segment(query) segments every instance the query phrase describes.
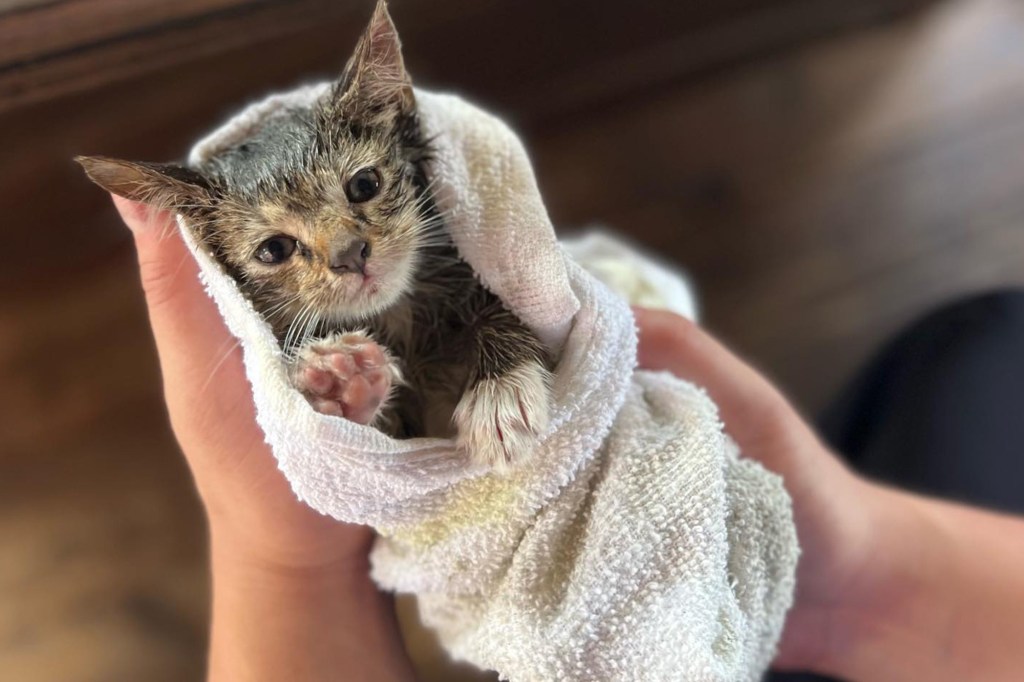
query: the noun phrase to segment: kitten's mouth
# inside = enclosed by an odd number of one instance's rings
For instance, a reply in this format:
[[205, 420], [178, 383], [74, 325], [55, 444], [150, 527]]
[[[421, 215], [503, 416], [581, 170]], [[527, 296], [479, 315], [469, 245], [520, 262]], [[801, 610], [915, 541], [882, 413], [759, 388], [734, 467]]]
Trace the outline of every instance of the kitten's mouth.
[[348, 273], [342, 278], [335, 281], [334, 288], [340, 298], [350, 304], [368, 303], [371, 298], [379, 293], [381, 287], [380, 274], [368, 271], [360, 273]]
[[377, 274], [366, 271], [358, 275], [358, 280], [354, 287], [356, 294], [373, 294], [377, 292], [379, 288]]
[[412, 272], [408, 254], [405, 259], [398, 260], [385, 258], [368, 262], [361, 272], [349, 272], [339, 277], [334, 277], [330, 287], [330, 293], [334, 301], [330, 306], [334, 316], [340, 319], [364, 319], [367, 315], [378, 314], [394, 305], [405, 292], [409, 291]]
[[377, 277], [368, 273], [362, 276], [361, 281], [358, 286], [357, 293], [366, 296], [374, 296], [379, 292], [380, 286]]

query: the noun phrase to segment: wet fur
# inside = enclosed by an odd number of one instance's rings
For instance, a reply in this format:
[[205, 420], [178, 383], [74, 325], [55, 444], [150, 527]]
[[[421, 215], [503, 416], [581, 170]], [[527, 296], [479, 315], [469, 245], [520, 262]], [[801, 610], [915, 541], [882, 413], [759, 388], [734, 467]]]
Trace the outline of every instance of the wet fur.
[[[297, 109], [276, 115], [250, 137], [193, 168], [98, 159], [81, 159], [91, 178], [112, 192], [184, 213], [198, 241], [210, 250], [273, 328], [288, 358], [309, 344], [337, 332], [363, 329], [398, 360], [403, 379], [378, 424], [395, 436], [452, 436], [453, 414], [460, 419], [459, 430], [488, 431], [479, 421], [496, 420], [500, 410], [510, 411], [515, 419], [545, 421], [549, 359], [541, 342], [481, 284], [453, 246], [427, 183], [431, 148], [422, 133], [394, 29], [381, 2], [342, 78], [312, 110]], [[367, 268], [380, 266], [377, 290], [367, 293], [326, 267], [331, 252], [357, 239], [373, 244]], [[363, 204], [348, 202], [344, 183], [358, 170], [372, 165], [383, 179], [379, 197]], [[279, 233], [295, 238], [304, 248], [283, 264], [268, 267], [253, 258], [260, 244]], [[483, 457], [489, 460], [513, 458], [507, 451]], [[462, 442], [476, 444], [482, 435], [476, 432]], [[493, 425], [499, 442], [503, 437], [501, 425]], [[479, 388], [475, 401], [467, 397]]]

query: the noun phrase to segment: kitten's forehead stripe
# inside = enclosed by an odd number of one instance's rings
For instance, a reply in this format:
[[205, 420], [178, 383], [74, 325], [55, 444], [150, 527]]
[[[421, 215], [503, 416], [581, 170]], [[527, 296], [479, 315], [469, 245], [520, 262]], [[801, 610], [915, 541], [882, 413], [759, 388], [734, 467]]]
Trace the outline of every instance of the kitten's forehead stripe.
[[250, 197], [258, 196], [282, 181], [294, 177], [301, 177], [301, 173], [308, 168], [316, 136], [313, 114], [309, 109], [293, 108], [266, 120], [244, 143], [222, 151], [205, 162], [202, 170], [217, 178], [230, 193]]

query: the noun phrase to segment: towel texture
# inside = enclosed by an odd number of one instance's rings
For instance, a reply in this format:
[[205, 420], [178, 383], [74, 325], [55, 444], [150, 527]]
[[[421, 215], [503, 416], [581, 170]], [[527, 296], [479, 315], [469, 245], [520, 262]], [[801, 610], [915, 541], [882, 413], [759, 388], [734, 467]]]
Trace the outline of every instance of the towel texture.
[[658, 309], [668, 310], [694, 321], [698, 320], [698, 308], [691, 284], [680, 272], [647, 256], [618, 237], [600, 230], [592, 230], [581, 236], [561, 240], [561, 244], [569, 255], [586, 270], [610, 288], [628, 300], [630, 304]]
[[[417, 91], [422, 121], [437, 150], [432, 168], [440, 208], [449, 212], [449, 227], [461, 254], [490, 288], [561, 357], [554, 377], [551, 425], [530, 464], [503, 478], [473, 467], [445, 439], [394, 440], [371, 428], [316, 413], [288, 383], [281, 353], [270, 331], [211, 257], [185, 235], [197, 257], [206, 286], [242, 346], [260, 425], [296, 495], [319, 511], [342, 520], [373, 525], [381, 534], [372, 554], [373, 576], [385, 588], [418, 594], [422, 616], [452, 654], [517, 681], [583, 680], [739, 682], [758, 679], [771, 659], [792, 595], [797, 546], [788, 498], [778, 478], [742, 457], [722, 430], [715, 407], [701, 390], [663, 373], [635, 372], [635, 328], [627, 303], [570, 258], [556, 240], [522, 144], [502, 122], [458, 98]], [[193, 163], [237, 141], [289, 107], [308, 107], [326, 88], [323, 84], [272, 97], [248, 108], [193, 148]]]

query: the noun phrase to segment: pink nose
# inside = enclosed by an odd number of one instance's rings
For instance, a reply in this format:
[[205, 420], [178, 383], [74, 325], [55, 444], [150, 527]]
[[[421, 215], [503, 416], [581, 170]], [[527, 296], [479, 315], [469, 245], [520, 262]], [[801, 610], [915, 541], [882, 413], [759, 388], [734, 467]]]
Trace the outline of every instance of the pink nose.
[[336, 273], [358, 272], [364, 275], [366, 261], [370, 255], [371, 248], [368, 242], [357, 240], [347, 246], [332, 253], [329, 263], [330, 269]]

